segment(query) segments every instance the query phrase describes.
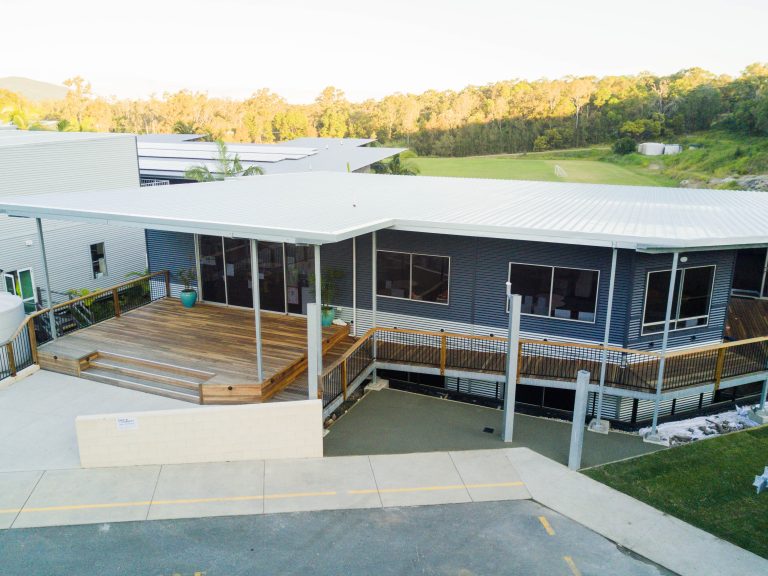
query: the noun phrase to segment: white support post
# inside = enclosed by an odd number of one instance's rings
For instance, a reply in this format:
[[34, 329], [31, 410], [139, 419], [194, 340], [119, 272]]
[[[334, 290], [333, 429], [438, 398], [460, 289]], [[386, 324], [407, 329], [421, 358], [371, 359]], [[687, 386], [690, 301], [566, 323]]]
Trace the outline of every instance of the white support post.
[[614, 246], [612, 250], [611, 272], [610, 276], [604, 335], [603, 348], [601, 355], [601, 363], [599, 385], [596, 412], [594, 419], [590, 423], [588, 429], [594, 432], [608, 434], [610, 427], [608, 422], [602, 420], [602, 411], [605, 381], [607, 369], [607, 352], [606, 348], [609, 346], [615, 281], [617, 264], [617, 250]]
[[768, 272], [768, 249], [766, 249], [766, 255], [764, 260], [763, 271], [762, 275], [761, 280], [760, 292], [758, 296], [759, 298], [763, 298], [765, 294], [766, 275]]
[[[314, 321], [316, 332], [316, 345], [317, 367], [317, 374], [320, 375], [323, 369], [322, 348], [322, 298], [321, 287], [322, 283], [321, 264], [321, 254], [320, 245], [316, 244], [314, 248], [315, 288], [315, 302], [317, 306], [317, 315]], [[315, 378], [315, 388], [317, 378]]]
[[318, 398], [318, 381], [321, 370], [318, 364], [318, 356], [317, 349], [319, 340], [320, 316], [320, 305], [315, 303], [307, 303], [307, 335], [308, 357], [308, 400], [314, 400]]
[[53, 340], [57, 340], [57, 330], [54, 313], [52, 309], [53, 304], [50, 277], [44, 238], [42, 223], [40, 218], [36, 218], [36, 223], [38, 238], [40, 245], [41, 254], [45, 278], [47, 302], [48, 307], [51, 308], [48, 314], [50, 331]]
[[[372, 275], [371, 279], [372, 287], [372, 292], [371, 296], [372, 300], [372, 328], [376, 329], [377, 323], [376, 315], [377, 311], [377, 288], [376, 284], [377, 278], [377, 236], [375, 230], [372, 233]], [[377, 357], [377, 353], [376, 336], [374, 335], [372, 347], [373, 351], [374, 367]], [[378, 379], [375, 366], [372, 375], [372, 382], [376, 383]]]
[[578, 470], [581, 466], [584, 431], [584, 423], [586, 415], [588, 392], [587, 392], [590, 379], [590, 372], [583, 370], [577, 372], [576, 387], [576, 391], [574, 404], [572, 428], [568, 463], [568, 467], [573, 470]]
[[357, 337], [357, 268], [356, 245], [356, 237], [352, 237], [352, 242], [352, 329], [352, 336]]
[[506, 282], [506, 293], [509, 310], [508, 339], [504, 399], [504, 425], [502, 433], [502, 441], [507, 442], [513, 442], [515, 406], [518, 366], [518, 354], [520, 343], [520, 323], [522, 296], [518, 294], [511, 294], [511, 282]]
[[763, 381], [759, 402], [757, 408], [751, 410], [750, 419], [759, 424], [764, 424], [768, 423], [768, 409], [766, 409], [766, 404], [768, 401], [768, 378]]
[[252, 238], [251, 243], [251, 261], [252, 295], [254, 314], [255, 340], [256, 348], [258, 382], [262, 382], [264, 378], [263, 369], [262, 342], [261, 326], [260, 303], [260, 278], [258, 258], [258, 241]]
[[660, 442], [657, 432], [657, 428], [660, 405], [660, 401], [663, 384], [665, 362], [665, 358], [667, 349], [674, 294], [679, 257], [679, 253], [674, 251], [669, 285], [661, 352], [658, 371], [651, 433], [644, 439], [650, 442]]

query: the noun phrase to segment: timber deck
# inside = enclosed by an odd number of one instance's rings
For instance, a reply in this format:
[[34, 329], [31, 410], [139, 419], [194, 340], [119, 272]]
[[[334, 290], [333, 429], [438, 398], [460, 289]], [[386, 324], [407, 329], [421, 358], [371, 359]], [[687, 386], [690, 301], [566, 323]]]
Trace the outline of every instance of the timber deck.
[[[186, 310], [177, 299], [162, 299], [114, 318], [63, 336], [39, 348], [41, 366], [48, 369], [79, 375], [81, 370], [87, 371], [89, 358], [112, 354], [175, 367], [209, 373], [211, 377], [204, 382], [203, 402], [267, 401], [287, 387], [291, 391], [286, 399], [306, 398], [306, 365], [307, 339], [305, 318], [267, 312], [261, 312], [264, 382], [260, 383], [257, 374], [254, 317], [252, 310], [201, 304]], [[324, 352], [333, 352], [332, 359], [342, 353], [352, 343], [346, 326], [333, 326], [323, 329]], [[235, 399], [229, 387], [250, 395], [251, 399]], [[256, 395], [256, 385], [262, 385]]]
[[768, 336], [768, 301], [751, 298], [732, 297], [730, 302], [726, 324], [725, 335], [728, 340], [742, 340], [757, 337]]

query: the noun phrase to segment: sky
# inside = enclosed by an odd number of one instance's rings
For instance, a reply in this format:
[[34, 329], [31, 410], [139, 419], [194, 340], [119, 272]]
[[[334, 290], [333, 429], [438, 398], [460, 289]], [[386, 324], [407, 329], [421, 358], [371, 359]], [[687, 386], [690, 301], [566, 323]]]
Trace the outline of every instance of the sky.
[[754, 26], [768, 17], [767, 0], [505, 0], [249, 0], [0, 0], [4, 13], [16, 15], [5, 23], [0, 37], [0, 76], [21, 76], [56, 83], [79, 74], [91, 83], [96, 95], [137, 98], [185, 89], [241, 99], [266, 86], [294, 103], [311, 102], [324, 87], [332, 85], [343, 90], [351, 101], [359, 101], [396, 92], [420, 93], [428, 89], [454, 89], [514, 78], [532, 79], [580, 75], [635, 74], [645, 70], [661, 75], [696, 66], [735, 76], [749, 63], [768, 60], [768, 41]]

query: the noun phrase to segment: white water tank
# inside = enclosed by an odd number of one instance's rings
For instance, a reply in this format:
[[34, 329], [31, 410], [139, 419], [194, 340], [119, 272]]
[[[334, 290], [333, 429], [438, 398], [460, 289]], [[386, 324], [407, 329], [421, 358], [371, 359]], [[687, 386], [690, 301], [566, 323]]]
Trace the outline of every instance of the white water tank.
[[662, 143], [644, 142], [646, 143], [641, 143], [638, 147], [638, 153], [649, 156], [663, 155], [665, 150], [665, 145]]
[[0, 292], [0, 343], [4, 342], [13, 335], [16, 330], [25, 318], [25, 313], [23, 301], [20, 297], [4, 292]]

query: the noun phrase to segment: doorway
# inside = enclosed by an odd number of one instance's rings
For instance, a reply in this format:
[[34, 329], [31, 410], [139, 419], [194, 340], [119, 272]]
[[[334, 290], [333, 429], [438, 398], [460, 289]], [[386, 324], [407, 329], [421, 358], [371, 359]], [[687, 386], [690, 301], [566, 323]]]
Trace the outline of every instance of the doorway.
[[[261, 309], [274, 312], [305, 315], [307, 305], [312, 294], [311, 281], [314, 268], [314, 247], [309, 245], [299, 245], [276, 242], [258, 242], [259, 293]], [[199, 235], [198, 243], [201, 297], [205, 301], [233, 306], [253, 308], [251, 267], [251, 241], [246, 239]]]

